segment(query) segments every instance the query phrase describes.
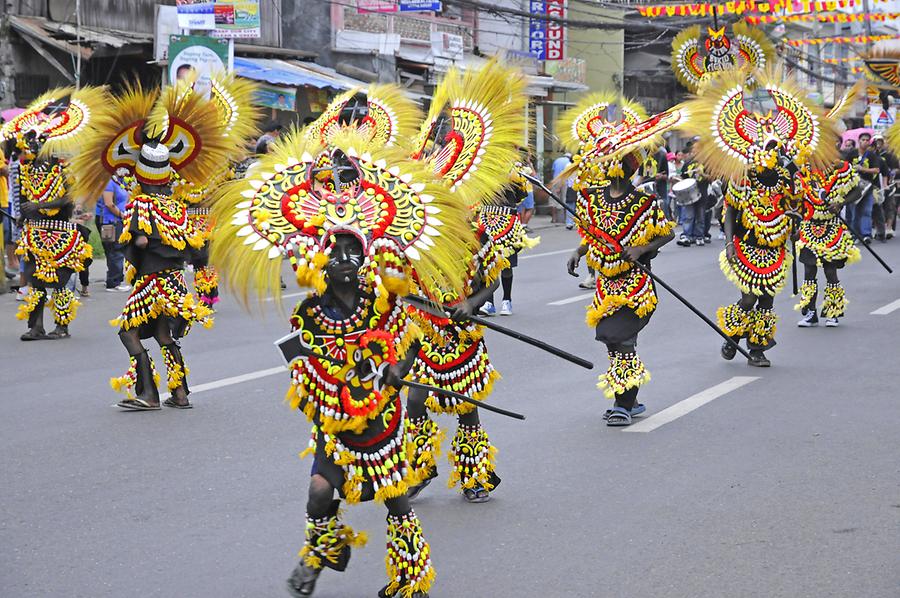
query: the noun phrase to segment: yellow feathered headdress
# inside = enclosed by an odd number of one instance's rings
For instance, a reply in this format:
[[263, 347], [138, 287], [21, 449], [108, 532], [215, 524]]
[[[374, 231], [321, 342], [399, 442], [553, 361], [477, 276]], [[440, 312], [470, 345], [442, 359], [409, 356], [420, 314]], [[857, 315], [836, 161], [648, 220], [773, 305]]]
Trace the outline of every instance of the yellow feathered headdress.
[[410, 138], [421, 119], [421, 113], [414, 103], [404, 95], [403, 91], [398, 85], [373, 84], [365, 90], [353, 89], [342, 94], [333, 100], [318, 118], [303, 129], [306, 137], [327, 145], [332, 137], [346, 130], [354, 130], [375, 144], [389, 146]]
[[80, 149], [85, 134], [97, 119], [101, 119], [108, 108], [108, 99], [105, 88], [88, 86], [76, 91], [72, 88], [57, 88], [44, 93], [29, 105], [24, 112], [4, 124], [0, 130], [0, 141], [15, 138], [21, 141], [27, 133], [32, 133], [38, 137], [41, 143], [40, 154], [67, 157], [73, 155]]
[[677, 80], [692, 93], [697, 93], [704, 82], [721, 72], [742, 69], [748, 72], [769, 69], [775, 62], [775, 47], [763, 31], [743, 23], [736, 23], [732, 28], [733, 36], [727, 37], [724, 27], [718, 30], [707, 29], [707, 35], [701, 44], [701, 26], [695, 25], [684, 29], [673, 39], [671, 58], [673, 72]]
[[223, 134], [227, 138], [231, 151], [230, 159], [242, 158], [246, 153], [245, 147], [249, 141], [258, 135], [258, 123], [261, 117], [260, 109], [253, 103], [254, 95], [259, 91], [259, 85], [250, 80], [237, 77], [232, 74], [218, 73], [211, 78], [210, 100], [217, 110], [220, 121], [224, 127]]
[[813, 168], [828, 167], [837, 157], [837, 135], [834, 123], [822, 115], [819, 109], [806, 99], [806, 94], [791, 80], [782, 81], [779, 73], [771, 71], [754, 73], [757, 87], [751, 91], [746, 85], [747, 73], [741, 70], [724, 72], [716, 78], [715, 84], [704, 86], [696, 98], [685, 103], [692, 116], [685, 129], [700, 138], [697, 144], [697, 157], [712, 177], [725, 177], [735, 180], [743, 178], [750, 168], [760, 169], [774, 166], [780, 153], [799, 166], [809, 161]]
[[72, 190], [74, 196], [89, 203], [95, 202], [113, 174], [132, 174], [140, 151], [143, 126], [158, 97], [158, 90], [144, 90], [139, 83], [124, 87], [123, 92], [108, 99], [109, 109], [94, 121], [92, 129], [83, 137], [80, 145], [81, 150], [70, 163], [70, 170], [74, 175], [75, 183]]
[[226, 128], [214, 104], [193, 91], [187, 82], [163, 90], [146, 92], [138, 85], [127, 87], [124, 93], [111, 101], [111, 109], [106, 118], [95, 120], [91, 133], [86, 136], [80, 153], [71, 165], [76, 180], [75, 191], [88, 202], [95, 200], [111, 175], [134, 174], [140, 183], [167, 184], [173, 170], [187, 183], [201, 183], [210, 179], [227, 161], [231, 147], [224, 133]]
[[490, 202], [497, 197], [509, 180], [511, 167], [520, 159], [518, 147], [524, 143], [525, 125], [525, 80], [520, 72], [501, 65], [495, 58], [479, 69], [461, 73], [452, 67], [437, 87], [427, 116], [413, 144], [413, 157], [428, 164], [436, 177], [440, 179], [469, 206]]
[[608, 134], [617, 126], [623, 123], [633, 125], [646, 119], [648, 115], [641, 104], [622, 97], [612, 92], [599, 92], [584, 97], [572, 108], [564, 112], [559, 118], [557, 127], [565, 147], [572, 152], [578, 151], [581, 144], [586, 143]]
[[890, 89], [900, 87], [900, 46], [894, 41], [876, 43], [868, 53], [862, 56], [866, 67], [866, 78], [875, 83], [880, 87]]
[[285, 256], [297, 274], [298, 284], [324, 290], [326, 267], [333, 233], [353, 234], [361, 241], [367, 259], [362, 269], [370, 275], [378, 297], [385, 297], [385, 292], [406, 293], [413, 276], [426, 280], [442, 281], [441, 287], [461, 290], [470, 254], [472, 237], [467, 211], [426, 165], [409, 158], [404, 149], [377, 144], [357, 131], [347, 130], [330, 134], [328, 147], [304, 132], [293, 131], [284, 136], [246, 177], [223, 185], [213, 196], [213, 214], [219, 223], [213, 234], [212, 260], [246, 299], [249, 289], [279, 294], [277, 273]]

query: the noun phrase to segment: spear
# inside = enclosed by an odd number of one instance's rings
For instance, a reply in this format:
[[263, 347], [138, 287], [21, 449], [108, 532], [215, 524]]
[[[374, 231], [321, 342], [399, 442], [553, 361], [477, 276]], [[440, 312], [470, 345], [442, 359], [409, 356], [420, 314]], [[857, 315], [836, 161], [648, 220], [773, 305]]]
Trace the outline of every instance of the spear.
[[[650, 277], [656, 283], [660, 285], [703, 321], [727, 342], [749, 360], [751, 356], [732, 338], [723, 331], [710, 319], [691, 303], [646, 266], [635, 260], [632, 264]], [[539, 180], [523, 172], [523, 176], [541, 188], [557, 203], [570, 213], [585, 233], [597, 242], [608, 247], [610, 245], [593, 235], [585, 222], [577, 215], [575, 211], [571, 208]]]
[[[338, 358], [316, 352], [304, 345], [300, 339], [300, 330], [278, 339], [275, 343], [288, 367], [298, 357], [312, 358], [332, 363], [338, 365], [346, 365], [346, 362]], [[457, 392], [421, 383], [401, 379], [400, 385], [436, 393], [463, 401], [474, 405], [480, 408], [513, 418], [521, 420], [525, 419], [525, 415], [510, 411], [476, 400]]]
[[[472, 315], [465, 318], [485, 327], [538, 348], [587, 369], [593, 369], [594, 364], [580, 357], [535, 338], [497, 324], [487, 319]], [[416, 308], [440, 317], [447, 317], [452, 308], [432, 301], [424, 297], [416, 295], [408, 295], [402, 299]]]

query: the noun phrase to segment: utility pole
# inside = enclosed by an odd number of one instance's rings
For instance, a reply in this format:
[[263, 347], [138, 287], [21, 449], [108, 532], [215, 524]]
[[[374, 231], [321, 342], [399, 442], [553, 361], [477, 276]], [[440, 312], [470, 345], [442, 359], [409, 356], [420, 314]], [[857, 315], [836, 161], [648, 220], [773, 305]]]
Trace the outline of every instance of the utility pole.
[[76, 29], [76, 45], [78, 49], [76, 59], [76, 70], [74, 74], [76, 90], [80, 88], [80, 79], [82, 63], [82, 56], [80, 43], [81, 21], [81, 12], [80, 8], [81, 2], [80, 0], [75, 0], [75, 7]]

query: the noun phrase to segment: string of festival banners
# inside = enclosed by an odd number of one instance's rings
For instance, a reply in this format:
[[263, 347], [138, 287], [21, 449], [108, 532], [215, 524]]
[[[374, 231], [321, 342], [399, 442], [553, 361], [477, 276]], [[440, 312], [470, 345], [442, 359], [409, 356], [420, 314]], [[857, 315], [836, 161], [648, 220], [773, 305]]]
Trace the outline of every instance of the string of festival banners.
[[[697, 17], [730, 15], [744, 15], [750, 13], [754, 13], [762, 15], [772, 15], [778, 13], [811, 13], [834, 12], [840, 9], [864, 5], [862, 0], [822, 0], [818, 1], [798, 0], [775, 0], [762, 2], [753, 0], [736, 0], [731, 2], [717, 3], [693, 3], [654, 5], [643, 5], [635, 7], [642, 16], [650, 18], [681, 17]], [[889, 0], [869, 0], [873, 4], [885, 2]]]
[[784, 44], [793, 47], [798, 47], [810, 45], [835, 44], [862, 44], [883, 41], [900, 39], [900, 35], [886, 35], [837, 36], [816, 38], [794, 39], [788, 39], [782, 40]]
[[753, 25], [790, 22], [850, 23], [870, 21], [875, 22], [886, 22], [900, 19], [900, 13], [896, 12], [882, 13], [839, 13], [811, 14], [760, 15], [748, 15], [743, 18], [748, 24]]

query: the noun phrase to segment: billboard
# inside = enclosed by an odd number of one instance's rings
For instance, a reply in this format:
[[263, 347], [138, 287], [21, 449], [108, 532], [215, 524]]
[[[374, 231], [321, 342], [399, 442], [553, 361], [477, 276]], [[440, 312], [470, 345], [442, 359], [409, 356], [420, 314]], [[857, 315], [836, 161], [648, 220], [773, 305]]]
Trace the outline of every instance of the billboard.
[[193, 88], [199, 93], [208, 94], [211, 87], [210, 78], [212, 73], [227, 70], [229, 63], [229, 41], [201, 36], [180, 36], [174, 35], [170, 36], [168, 53], [169, 61], [169, 79], [170, 83], [189, 77], [197, 77]]
[[214, 7], [215, 28], [211, 31], [211, 35], [218, 38], [237, 39], [259, 38], [261, 34], [261, 26], [259, 4], [258, 0], [228, 1], [216, 0]]

